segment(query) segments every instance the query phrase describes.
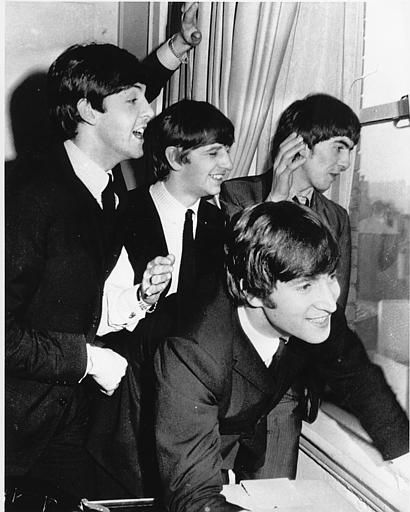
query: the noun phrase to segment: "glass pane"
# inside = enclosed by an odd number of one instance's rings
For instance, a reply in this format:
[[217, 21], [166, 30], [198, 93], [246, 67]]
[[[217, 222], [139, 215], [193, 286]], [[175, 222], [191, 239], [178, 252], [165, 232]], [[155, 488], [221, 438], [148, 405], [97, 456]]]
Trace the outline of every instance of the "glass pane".
[[408, 64], [410, 55], [410, 2], [406, 1], [396, 2], [366, 2], [365, 46], [363, 96], [363, 108], [379, 104], [387, 103], [399, 100], [402, 95], [410, 94], [410, 68]]
[[409, 285], [410, 235], [410, 128], [396, 129], [392, 122], [363, 127], [361, 141], [360, 189], [358, 236], [358, 263], [357, 306], [355, 327], [370, 351], [407, 365], [409, 361]]

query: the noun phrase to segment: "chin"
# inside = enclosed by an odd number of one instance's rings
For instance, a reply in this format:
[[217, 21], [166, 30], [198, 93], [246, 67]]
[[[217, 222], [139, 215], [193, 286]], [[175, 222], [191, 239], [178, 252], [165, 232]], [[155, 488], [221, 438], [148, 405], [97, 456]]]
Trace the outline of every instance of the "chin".
[[320, 344], [326, 341], [328, 338], [330, 334], [330, 328], [319, 332], [312, 332], [307, 334], [309, 335], [302, 336], [301, 339], [302, 339], [308, 343], [313, 344]]

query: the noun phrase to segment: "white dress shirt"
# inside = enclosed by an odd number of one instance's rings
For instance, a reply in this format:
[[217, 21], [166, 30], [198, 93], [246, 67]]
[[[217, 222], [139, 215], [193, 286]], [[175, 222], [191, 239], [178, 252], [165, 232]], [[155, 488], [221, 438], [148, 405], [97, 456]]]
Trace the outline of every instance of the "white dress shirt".
[[65, 140], [64, 145], [75, 174], [82, 182], [102, 209], [102, 204], [101, 195], [108, 183], [109, 179], [108, 175], [112, 170], [107, 171], [103, 169], [91, 159], [70, 140]]
[[278, 349], [280, 341], [278, 337], [266, 336], [255, 329], [251, 324], [249, 320], [244, 306], [240, 306], [238, 309], [239, 320], [242, 328], [264, 363], [267, 367], [271, 364], [272, 360]]
[[[129, 260], [127, 250], [123, 248], [116, 266], [106, 281], [104, 288], [102, 314], [97, 334], [101, 336], [110, 332], [126, 329], [130, 331], [134, 330], [140, 320], [145, 317], [146, 312], [139, 307], [136, 298], [136, 294], [140, 283], [134, 285], [134, 272]], [[178, 281], [182, 252], [182, 240], [185, 215], [187, 208], [177, 201], [168, 191], [163, 181], [159, 181], [150, 187], [149, 191], [160, 218], [169, 253], [175, 256], [174, 270], [170, 287], [166, 295], [177, 292]], [[200, 200], [189, 208], [194, 212], [193, 218], [194, 236], [196, 231], [197, 221], [197, 216]]]

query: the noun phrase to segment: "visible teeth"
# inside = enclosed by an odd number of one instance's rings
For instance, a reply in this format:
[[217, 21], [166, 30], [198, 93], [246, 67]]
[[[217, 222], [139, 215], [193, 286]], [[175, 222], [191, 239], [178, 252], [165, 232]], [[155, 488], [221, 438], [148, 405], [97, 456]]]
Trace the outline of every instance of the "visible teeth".
[[330, 316], [324, 316], [326, 317], [311, 318], [310, 321], [315, 324], [322, 325], [323, 325], [327, 324], [329, 317]]
[[134, 136], [138, 138], [143, 138], [144, 130], [143, 128], [139, 128], [139, 129], [133, 131]]

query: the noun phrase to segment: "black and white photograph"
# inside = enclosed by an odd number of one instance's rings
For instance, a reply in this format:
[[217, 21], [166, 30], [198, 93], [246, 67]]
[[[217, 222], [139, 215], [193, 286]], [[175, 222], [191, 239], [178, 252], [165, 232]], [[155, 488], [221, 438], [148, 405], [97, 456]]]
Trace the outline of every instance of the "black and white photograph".
[[409, 0], [182, 2], [5, 0], [3, 7], [3, 236], [4, 320], [2, 500], [0, 511], [22, 512], [410, 512], [409, 396], [410, 374], [410, 8]]

